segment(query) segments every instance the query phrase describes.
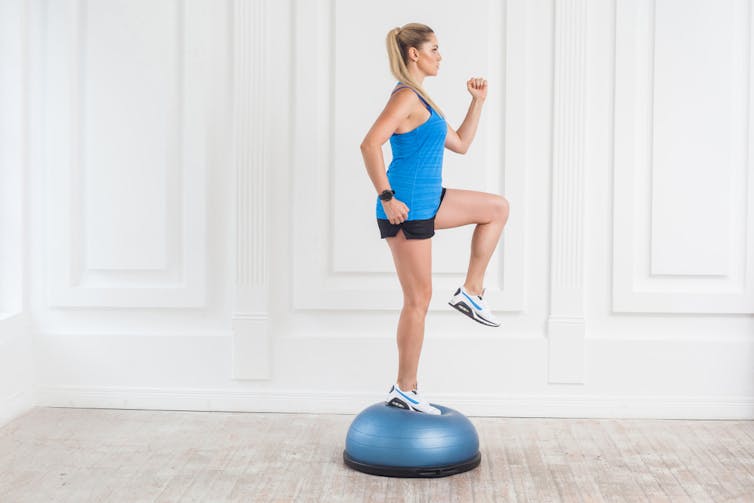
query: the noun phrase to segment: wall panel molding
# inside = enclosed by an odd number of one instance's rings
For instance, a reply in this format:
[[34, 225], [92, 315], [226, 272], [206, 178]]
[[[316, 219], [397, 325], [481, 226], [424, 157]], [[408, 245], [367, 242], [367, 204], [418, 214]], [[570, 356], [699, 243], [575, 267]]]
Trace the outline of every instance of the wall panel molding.
[[554, 63], [553, 104], [552, 217], [550, 296], [550, 313], [547, 324], [548, 340], [548, 383], [584, 383], [584, 340], [586, 329], [584, 306], [584, 236], [585, 218], [584, 207], [586, 178], [585, 173], [586, 109], [587, 93], [586, 79], [587, 67], [587, 12], [585, 0], [564, 0], [555, 3]]
[[[48, 407], [125, 408], [218, 411], [357, 414], [364, 403], [372, 403], [382, 399], [382, 393], [332, 392], [290, 389], [274, 390], [201, 389], [195, 388], [68, 386], [42, 386], [37, 392], [37, 405]], [[510, 417], [636, 418], [679, 419], [732, 419], [747, 420], [754, 417], [754, 398], [747, 396], [715, 396], [693, 395], [688, 396], [634, 395], [617, 397], [603, 394], [481, 394], [472, 396], [446, 393], [435, 395], [436, 401], [449, 404], [471, 416]]]
[[234, 161], [236, 180], [235, 305], [232, 317], [233, 335], [233, 378], [238, 379], [270, 379], [272, 374], [270, 321], [268, 316], [269, 264], [269, 219], [267, 194], [270, 193], [267, 172], [270, 167], [269, 142], [270, 112], [269, 103], [270, 84], [269, 43], [268, 27], [271, 23], [270, 5], [267, 0], [252, 1], [236, 0], [233, 5], [233, 125]]
[[707, 313], [754, 314], [754, 207], [746, 202], [754, 199], [751, 153], [754, 142], [752, 130], [752, 9], [749, 1], [702, 2], [695, 8], [679, 10], [664, 0], [616, 1], [616, 5], [613, 252], [613, 311], [620, 312]]
[[[171, 2], [155, 10], [151, 4], [133, 5], [119, 13], [95, 3], [70, 1], [47, 3], [46, 23], [44, 104], [43, 169], [46, 174], [48, 304], [54, 307], [204, 307], [205, 301], [206, 247], [205, 239], [206, 101], [206, 70], [211, 54], [207, 48], [211, 33], [187, 21], [202, 14], [199, 2]], [[149, 9], [150, 24], [140, 24], [142, 9]], [[139, 86], [140, 73], [153, 76], [147, 84]], [[139, 30], [142, 38], [134, 40], [128, 30]]]

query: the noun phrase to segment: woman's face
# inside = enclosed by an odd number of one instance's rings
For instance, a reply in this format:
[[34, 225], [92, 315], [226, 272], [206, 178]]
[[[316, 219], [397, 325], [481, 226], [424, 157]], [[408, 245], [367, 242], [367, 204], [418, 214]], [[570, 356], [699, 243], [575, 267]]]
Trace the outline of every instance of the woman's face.
[[439, 70], [439, 64], [442, 59], [437, 40], [434, 34], [430, 34], [429, 39], [423, 43], [420, 49], [413, 48], [416, 52], [417, 57], [416, 62], [419, 69], [426, 75], [436, 76]]

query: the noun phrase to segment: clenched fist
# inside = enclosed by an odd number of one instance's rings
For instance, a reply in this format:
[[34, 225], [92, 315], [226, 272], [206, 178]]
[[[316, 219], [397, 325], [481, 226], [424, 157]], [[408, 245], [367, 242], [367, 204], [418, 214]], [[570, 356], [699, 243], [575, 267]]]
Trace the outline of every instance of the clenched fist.
[[473, 98], [484, 100], [487, 95], [487, 81], [483, 78], [470, 78], [467, 82], [467, 88]]
[[395, 198], [393, 198], [388, 201], [382, 201], [383, 208], [390, 223], [396, 225], [402, 223], [407, 219], [409, 208], [401, 201]]

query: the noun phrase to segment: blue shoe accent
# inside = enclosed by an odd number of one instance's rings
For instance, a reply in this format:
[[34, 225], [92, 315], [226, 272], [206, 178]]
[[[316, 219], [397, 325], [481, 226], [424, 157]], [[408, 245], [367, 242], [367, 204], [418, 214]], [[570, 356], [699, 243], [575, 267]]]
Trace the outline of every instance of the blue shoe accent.
[[476, 309], [480, 310], [484, 309], [482, 307], [475, 303], [471, 297], [464, 292], [462, 292], [465, 297], [469, 300]]
[[402, 396], [411, 402], [415, 404], [418, 404], [419, 402], [413, 399], [405, 394], [399, 389], [396, 388], [396, 391]]

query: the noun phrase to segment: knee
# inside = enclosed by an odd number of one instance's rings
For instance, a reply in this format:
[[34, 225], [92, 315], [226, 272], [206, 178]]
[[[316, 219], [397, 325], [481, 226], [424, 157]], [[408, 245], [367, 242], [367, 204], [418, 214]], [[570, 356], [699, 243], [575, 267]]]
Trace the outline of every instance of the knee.
[[491, 210], [492, 216], [492, 220], [496, 222], [500, 222], [504, 223], [507, 221], [509, 214], [509, 202], [505, 197], [495, 195], [491, 203], [492, 208]]
[[417, 289], [409, 295], [404, 295], [404, 308], [416, 311], [422, 313], [427, 313], [432, 295], [432, 287], [430, 285], [425, 287]]

